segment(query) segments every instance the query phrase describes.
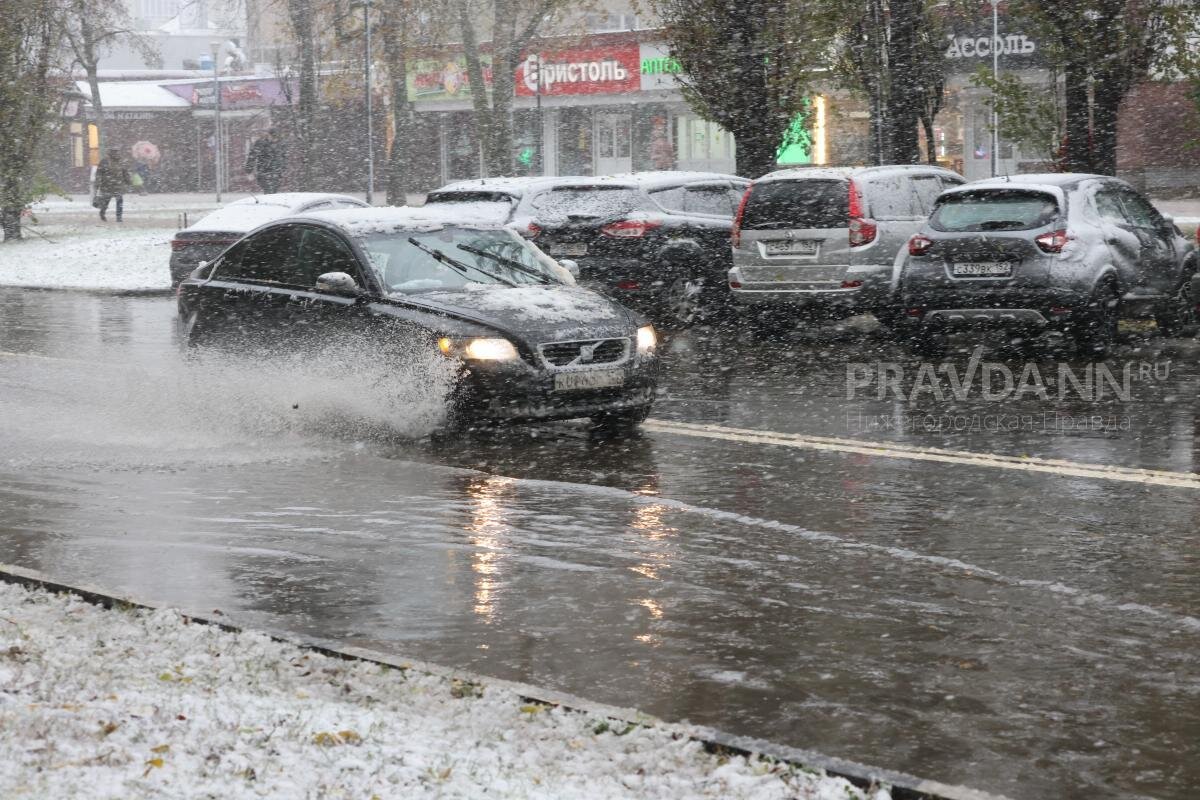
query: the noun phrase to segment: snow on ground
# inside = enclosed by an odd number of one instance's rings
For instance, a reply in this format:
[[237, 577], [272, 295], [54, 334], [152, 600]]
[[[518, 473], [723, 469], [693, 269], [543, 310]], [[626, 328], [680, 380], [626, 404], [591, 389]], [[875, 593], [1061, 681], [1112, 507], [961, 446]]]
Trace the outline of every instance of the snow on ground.
[[35, 233], [20, 241], [0, 245], [0, 285], [26, 287], [98, 290], [168, 290], [170, 286], [169, 266], [171, 230], [148, 231], [143, 228], [124, 228], [110, 222], [108, 227], [83, 230], [48, 230], [45, 238]]
[[[864, 796], [847, 782], [772, 761], [710, 755], [678, 725], [638, 726], [524, 702], [511, 690], [322, 656], [253, 632], [232, 633], [186, 621], [174, 610], [108, 611], [74, 597], [0, 583], [0, 798], [159, 798], [344, 797], [547, 798], [806, 798], [810, 800], [850, 800]], [[872, 800], [888, 800], [888, 792], [879, 789]]]

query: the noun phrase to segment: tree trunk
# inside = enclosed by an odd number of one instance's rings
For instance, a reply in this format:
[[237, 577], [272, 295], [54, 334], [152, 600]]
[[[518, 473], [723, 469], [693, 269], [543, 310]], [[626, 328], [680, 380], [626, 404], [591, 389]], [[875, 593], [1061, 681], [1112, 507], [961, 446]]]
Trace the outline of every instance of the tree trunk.
[[919, 110], [924, 101], [916, 85], [916, 31], [921, 7], [917, 0], [894, 0], [891, 4], [890, 35], [887, 48], [890, 83], [887, 110], [888, 117], [889, 163], [913, 164], [921, 162], [917, 130]]
[[1089, 105], [1088, 74], [1086, 65], [1072, 58], [1064, 64], [1066, 120], [1066, 148], [1065, 171], [1070, 172], [1093, 172]]
[[311, 191], [314, 187], [314, 136], [316, 128], [315, 119], [318, 108], [316, 77], [316, 47], [313, 26], [313, 12], [310, 0], [289, 0], [289, 11], [299, 51], [299, 92], [294, 134], [299, 146], [300, 160], [300, 190]]
[[924, 131], [926, 144], [926, 160], [929, 165], [934, 166], [938, 166], [936, 147], [934, 140], [934, 117], [926, 113], [921, 113], [921, 124]]
[[[485, 173], [489, 171], [488, 167], [487, 148], [492, 136], [493, 120], [492, 110], [488, 100], [488, 92], [483, 70], [476, 33], [469, 3], [465, 0], [459, 0], [458, 4], [459, 26], [463, 41], [463, 48], [474, 113], [477, 141], [483, 152], [481, 171]], [[493, 64], [493, 81], [497, 72]]]
[[1124, 93], [1119, 78], [1100, 73], [1097, 77], [1093, 89], [1093, 148], [1092, 169], [1101, 174], [1115, 176], [1117, 171], [1117, 132], [1119, 107]]
[[392, 206], [406, 205], [411, 182], [409, 175], [408, 145], [413, 127], [413, 110], [407, 93], [408, 17], [404, 4], [392, 4], [384, 7], [384, 53], [387, 61], [390, 83], [393, 138], [389, 155], [386, 194], [387, 203]]
[[3, 241], [14, 241], [22, 238], [22, 234], [20, 221], [23, 208], [18, 206], [7, 206], [0, 209], [0, 230], [3, 234]]

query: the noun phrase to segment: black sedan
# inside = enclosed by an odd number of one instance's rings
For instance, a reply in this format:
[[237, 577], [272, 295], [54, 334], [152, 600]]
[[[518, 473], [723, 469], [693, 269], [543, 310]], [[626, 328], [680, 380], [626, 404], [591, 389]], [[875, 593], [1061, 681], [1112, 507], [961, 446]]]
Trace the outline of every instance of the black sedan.
[[572, 275], [509, 229], [464, 221], [462, 216], [427, 208], [330, 211], [263, 225], [181, 283], [178, 294], [179, 319], [188, 344], [249, 348], [306, 346], [306, 338], [328, 343], [331, 338], [440, 359], [452, 366], [456, 377], [450, 393], [450, 426], [587, 417], [600, 427], [622, 432], [633, 428], [647, 416], [653, 401], [658, 369], [656, 332], [642, 317], [599, 294], [573, 285]]

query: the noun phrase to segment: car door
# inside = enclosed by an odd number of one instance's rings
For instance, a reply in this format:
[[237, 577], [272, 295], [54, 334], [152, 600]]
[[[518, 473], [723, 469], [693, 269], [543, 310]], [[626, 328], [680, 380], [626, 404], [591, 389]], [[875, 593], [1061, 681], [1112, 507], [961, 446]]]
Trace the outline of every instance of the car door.
[[1091, 202], [1098, 219], [1109, 255], [1125, 286], [1139, 285], [1143, 278], [1140, 263], [1142, 245], [1135, 226], [1128, 216], [1124, 206], [1121, 202], [1117, 185], [1108, 183], [1097, 183], [1092, 185]]
[[[343, 341], [346, 333], [361, 326], [365, 307], [362, 300], [368, 285], [361, 266], [348, 242], [337, 232], [319, 225], [297, 224], [299, 239], [293, 279], [294, 283], [289, 310], [289, 323], [295, 340], [322, 345]], [[352, 277], [360, 289], [360, 294], [344, 293], [319, 286], [319, 278], [329, 273], [345, 273]]]
[[1140, 244], [1138, 264], [1143, 284], [1163, 294], [1172, 294], [1177, 288], [1182, 276], [1182, 264], [1176, 249], [1172, 227], [1148, 201], [1134, 190], [1126, 186], [1118, 186], [1116, 192]]
[[280, 293], [291, 262], [295, 259], [298, 240], [295, 225], [285, 224], [271, 227], [251, 235], [233, 247], [219, 260], [209, 280], [199, 286], [192, 319], [184, 320], [193, 339], [216, 335], [242, 349], [270, 349], [280, 336], [280, 326], [286, 323], [286, 293]]

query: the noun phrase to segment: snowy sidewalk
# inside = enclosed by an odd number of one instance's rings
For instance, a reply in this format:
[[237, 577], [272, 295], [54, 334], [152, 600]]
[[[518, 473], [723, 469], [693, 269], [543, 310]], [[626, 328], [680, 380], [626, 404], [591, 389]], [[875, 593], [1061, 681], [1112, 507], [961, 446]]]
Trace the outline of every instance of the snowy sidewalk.
[[[344, 797], [535, 798], [806, 798], [810, 800], [862, 800], [868, 796], [844, 780], [772, 760], [711, 755], [684, 727], [656, 722], [643, 726], [527, 702], [514, 691], [368, 663], [335, 659], [250, 632], [233, 633], [187, 620], [171, 610], [106, 610], [71, 596], [0, 582], [0, 798], [158, 798]], [[890, 793], [877, 789], [870, 800], [888, 800]]]

